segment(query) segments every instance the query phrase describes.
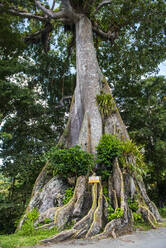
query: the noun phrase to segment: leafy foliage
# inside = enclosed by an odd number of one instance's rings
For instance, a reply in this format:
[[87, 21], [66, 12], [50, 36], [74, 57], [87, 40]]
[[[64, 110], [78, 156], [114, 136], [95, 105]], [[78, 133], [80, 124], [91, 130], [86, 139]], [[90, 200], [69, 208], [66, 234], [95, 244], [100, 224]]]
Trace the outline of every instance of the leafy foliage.
[[119, 157], [122, 153], [123, 152], [122, 147], [122, 142], [114, 135], [108, 134], [106, 134], [102, 136], [97, 147], [96, 146], [97, 154], [97, 162], [103, 164], [105, 169], [111, 171], [112, 169], [112, 163], [116, 157]]
[[[163, 76], [155, 77], [150, 77], [146, 79], [142, 80], [138, 80], [132, 84], [128, 82], [124, 82], [124, 87], [121, 87], [121, 91], [119, 91], [119, 84], [117, 81], [116, 93], [120, 105], [120, 109], [124, 109], [121, 112], [122, 117], [128, 127], [129, 132], [131, 137], [139, 144], [144, 146], [144, 155], [146, 164], [148, 169], [146, 175], [145, 180], [148, 185], [149, 193], [150, 197], [161, 207], [163, 207], [165, 203], [166, 173], [166, 158], [165, 154], [166, 142], [166, 103], [165, 99], [166, 93], [166, 80]], [[120, 98], [122, 94], [124, 97]], [[126, 91], [128, 88], [128, 92]]]
[[79, 146], [75, 146], [68, 149], [64, 149], [52, 148], [52, 149], [48, 155], [49, 162], [49, 166], [48, 169], [52, 168], [54, 172], [54, 174], [61, 176], [62, 178], [66, 178], [76, 176], [85, 175], [91, 171], [94, 165], [94, 160], [93, 155], [88, 153], [88, 152], [83, 151]]
[[139, 207], [137, 202], [138, 201], [129, 199], [128, 201], [128, 205], [131, 210], [135, 212], [137, 211]]
[[160, 208], [159, 211], [162, 217], [165, 218], [166, 218], [166, 207], [162, 207], [164, 208]]
[[[119, 158], [120, 161], [122, 165], [128, 169], [130, 173], [136, 172], [137, 176], [142, 174], [145, 173], [146, 168], [147, 168], [144, 162], [144, 157], [141, 151], [142, 147], [138, 147], [132, 140], [121, 141], [116, 135], [106, 134], [104, 135], [103, 135], [97, 147], [96, 146], [97, 152], [97, 162], [99, 163], [98, 170], [100, 172], [104, 179], [108, 178], [109, 175], [112, 170], [113, 163], [115, 158]], [[132, 155], [133, 159], [133, 163], [129, 164], [126, 162], [128, 157], [128, 156]]]
[[110, 221], [117, 218], [121, 218], [123, 215], [123, 210], [121, 208], [117, 208], [113, 214], [112, 212], [112, 208], [108, 208], [108, 212], [109, 210], [108, 215], [108, 221]]
[[[51, 52], [46, 56], [39, 47], [35, 46], [26, 47], [21, 36], [25, 26], [18, 17], [12, 17], [6, 14], [1, 16], [0, 21], [1, 32], [0, 45], [0, 53], [1, 57], [0, 68], [0, 121], [1, 125], [0, 134], [0, 156], [3, 160], [3, 164], [0, 168], [0, 170], [9, 181], [8, 191], [3, 193], [0, 204], [0, 219], [2, 220], [0, 233], [6, 232], [10, 233], [14, 231], [16, 227], [14, 223], [18, 219], [25, 209], [29, 199], [34, 182], [45, 162], [40, 156], [56, 143], [62, 132], [66, 119], [63, 113], [67, 113], [70, 103], [70, 99], [65, 100], [60, 104], [62, 97], [67, 94], [72, 94], [75, 80], [75, 78], [70, 76], [69, 67], [65, 60], [65, 55], [62, 59], [62, 51]], [[61, 65], [59, 68], [56, 64]], [[63, 83], [61, 79], [63, 76]]]
[[138, 213], [134, 212], [132, 213], [134, 218], [134, 223], [136, 224], [145, 222], [144, 221], [141, 214], [142, 213]]
[[[123, 150], [123, 156], [120, 157], [120, 160], [122, 164], [124, 167], [128, 167], [130, 171], [135, 171], [137, 175], [145, 175], [146, 171], [147, 171], [147, 167], [145, 163], [144, 162], [144, 155], [142, 151], [143, 147], [142, 146], [138, 146], [131, 140], [127, 140], [122, 142]], [[126, 158], [131, 155], [134, 158], [135, 162], [133, 160], [133, 165], [132, 163], [128, 165], [127, 163], [126, 165]]]
[[139, 210], [139, 205], [137, 201], [135, 200], [137, 199], [128, 199], [128, 205], [131, 210], [132, 210], [132, 214], [134, 219], [134, 224], [136, 225], [144, 222], [144, 218], [143, 220], [141, 213], [137, 212], [138, 208]]
[[34, 225], [35, 220], [37, 220], [37, 217], [38, 219], [40, 213], [35, 209], [31, 210], [33, 211], [27, 213], [27, 217], [24, 224], [22, 226], [21, 230], [18, 231], [20, 234], [28, 236], [29, 235], [33, 235], [36, 231]]
[[73, 196], [74, 190], [74, 189], [75, 188], [71, 187], [65, 190], [65, 192], [64, 197], [65, 195], [64, 201], [63, 199], [63, 204], [67, 204]]
[[[37, 175], [43, 165], [40, 156], [43, 152], [48, 151], [56, 142], [63, 130], [65, 119], [63, 114], [68, 112], [70, 100], [64, 101], [59, 108], [62, 98], [67, 95], [72, 95], [75, 83], [75, 75], [71, 76], [70, 66], [75, 67], [75, 50], [70, 49], [71, 34], [64, 32], [62, 23], [52, 23], [53, 31], [50, 37], [51, 48], [47, 55], [40, 49], [41, 42], [34, 44], [25, 45], [23, 41], [26, 36], [39, 30], [44, 27], [45, 23], [41, 23], [37, 20], [29, 20], [7, 14], [11, 0], [4, 0], [0, 2], [5, 4], [5, 8], [1, 10], [0, 25], [0, 54], [1, 58], [0, 67], [0, 99], [2, 99], [0, 106], [0, 120], [2, 124], [0, 132], [1, 143], [1, 156], [3, 160], [3, 174], [10, 180], [10, 188], [2, 203], [1, 216], [6, 216], [5, 226], [17, 217], [24, 210], [34, 182]], [[165, 1], [147, 1], [143, 0], [135, 1], [112, 0], [111, 4], [105, 5], [97, 11], [97, 6], [101, 1], [97, 0], [90, 4], [88, 0], [84, 1], [71, 0], [72, 5], [79, 13], [83, 12], [105, 32], [110, 31], [118, 35], [116, 42], [101, 40], [100, 36], [94, 35], [95, 44], [100, 65], [106, 76], [110, 79], [109, 83], [114, 90], [114, 95], [119, 104], [123, 118], [133, 135], [134, 140], [145, 145], [145, 156], [148, 163], [149, 170], [147, 182], [150, 186], [153, 198], [159, 200], [161, 205], [165, 200], [165, 175], [165, 109], [164, 94], [165, 86], [158, 78], [154, 85], [149, 82], [145, 84], [140, 80], [142, 76], [155, 70], [158, 64], [164, 60], [166, 52], [165, 31]], [[43, 15], [37, 10], [34, 1], [29, 1], [14, 0], [11, 7]], [[48, 1], [42, 1], [48, 9]], [[104, 176], [108, 177], [108, 171], [105, 169]], [[14, 79], [17, 86], [12, 83]], [[23, 87], [27, 81], [27, 87]], [[130, 170], [134, 170], [132, 164]]]
[[98, 102], [100, 112], [103, 119], [107, 117], [110, 113], [111, 115], [111, 112], [115, 111], [115, 103], [112, 96], [109, 94], [107, 94], [102, 91], [101, 94], [96, 96], [97, 104]]
[[48, 224], [51, 223], [51, 219], [49, 218], [45, 218], [44, 220], [44, 224]]

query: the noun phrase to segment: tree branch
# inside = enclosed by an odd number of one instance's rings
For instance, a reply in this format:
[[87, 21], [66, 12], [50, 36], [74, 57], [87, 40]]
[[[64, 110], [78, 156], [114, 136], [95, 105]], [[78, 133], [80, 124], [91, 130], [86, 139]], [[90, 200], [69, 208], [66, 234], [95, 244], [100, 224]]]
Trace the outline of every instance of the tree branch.
[[96, 12], [105, 5], [110, 4], [112, 2], [109, 0], [105, 0], [103, 1], [97, 6], [96, 11]]
[[64, 11], [62, 10], [63, 11], [53, 12], [53, 10], [45, 8], [44, 5], [41, 4], [39, 0], [35, 0], [35, 2], [36, 6], [44, 12], [47, 16], [52, 18], [55, 19], [66, 17], [64, 15]]
[[42, 42], [43, 48], [44, 46], [44, 51], [47, 53], [48, 52], [50, 47], [49, 44], [50, 34], [53, 28], [51, 23], [50, 22], [46, 22], [45, 27], [39, 31], [36, 32], [29, 35], [30, 36], [25, 37], [25, 42], [29, 43], [33, 43], [38, 44], [36, 43]]
[[39, 0], [35, 0], [36, 6], [42, 10], [47, 16], [52, 18], [55, 19], [61, 19], [65, 18], [70, 19], [70, 22], [73, 22], [79, 19], [80, 15], [75, 12], [71, 5], [69, 0], [61, 0], [62, 4], [61, 6], [61, 10], [59, 12], [55, 12], [51, 9], [48, 9], [44, 7], [45, 6], [41, 4]]
[[56, 107], [55, 105], [55, 109], [61, 108], [64, 107], [64, 101], [67, 100], [72, 99], [72, 95], [70, 96], [63, 96], [59, 102], [59, 103]]
[[114, 40], [118, 37], [118, 31], [116, 30], [112, 31], [108, 31], [107, 33], [100, 29], [97, 23], [93, 23], [93, 26], [92, 27], [94, 32], [102, 38], [108, 40], [110, 40], [113, 44]]
[[52, 6], [51, 10], [53, 10], [54, 9], [56, 0], [54, 0]]
[[63, 96], [60, 101], [60, 105], [63, 106], [64, 106], [64, 100], [72, 99], [72, 95], [70, 96]]
[[20, 16], [24, 18], [32, 19], [36, 19], [41, 21], [45, 21], [49, 19], [49, 18], [53, 19], [64, 20], [70, 20], [70, 23], [72, 23], [76, 21], [80, 18], [80, 14], [77, 14], [71, 6], [69, 0], [62, 0], [62, 8], [60, 11], [56, 12], [55, 13], [52, 9], [48, 9], [43, 5], [41, 4], [39, 0], [34, 0], [37, 7], [38, 8], [44, 12], [42, 13], [46, 14], [43, 16], [30, 13], [29, 13], [24, 10], [20, 10], [16, 8], [12, 7], [6, 8], [6, 6], [4, 4], [0, 3], [0, 12], [6, 12], [16, 16]]
[[2, 4], [0, 2], [0, 11], [3, 12], [11, 13], [12, 15], [19, 16], [30, 19], [32, 18], [35, 19], [42, 21], [46, 21], [47, 19], [47, 18], [42, 16], [31, 14], [33, 13], [29, 13], [25, 11], [22, 11], [12, 7], [7, 8]]

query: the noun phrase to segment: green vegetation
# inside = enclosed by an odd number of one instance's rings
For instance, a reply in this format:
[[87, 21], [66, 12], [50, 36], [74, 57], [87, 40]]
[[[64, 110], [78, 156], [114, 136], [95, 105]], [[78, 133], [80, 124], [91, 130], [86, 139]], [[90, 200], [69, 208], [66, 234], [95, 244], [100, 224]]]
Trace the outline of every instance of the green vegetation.
[[79, 146], [75, 146], [68, 149], [64, 149], [52, 148], [50, 152], [48, 154], [49, 163], [48, 170], [52, 169], [54, 174], [54, 175], [58, 175], [65, 179], [69, 177], [73, 177], [75, 176], [77, 177], [81, 175], [85, 175], [88, 173], [92, 172], [92, 170], [94, 166], [94, 160], [93, 155], [88, 153], [88, 152], [83, 151]]
[[[125, 167], [129, 167], [127, 168], [131, 171], [135, 171], [137, 176], [144, 175], [145, 175], [147, 168], [146, 164], [144, 162], [144, 155], [142, 151], [143, 147], [142, 146], [138, 146], [131, 140], [130, 140], [123, 141], [123, 145], [122, 143], [123, 149], [123, 156], [120, 157], [121, 164]], [[126, 164], [126, 158], [131, 155], [134, 157], [136, 166], [133, 164], [129, 164], [131, 165]]]
[[101, 94], [96, 96], [97, 104], [98, 102], [100, 112], [103, 119], [104, 119], [110, 114], [114, 111], [115, 111], [116, 107], [115, 103], [113, 99], [112, 95], [104, 93], [105, 92], [101, 91]]
[[[35, 209], [31, 210], [33, 211], [27, 213], [27, 217], [21, 229], [16, 232], [15, 234], [5, 235], [1, 235], [0, 238], [0, 247], [3, 248], [16, 248], [24, 246], [31, 246], [36, 244], [41, 240], [48, 237], [53, 235], [57, 233], [58, 232], [56, 227], [48, 230], [39, 229], [41, 230], [36, 230], [34, 224], [37, 219], [39, 215], [39, 212]], [[46, 220], [45, 218], [45, 224], [48, 224], [50, 221], [48, 217]]]
[[72, 197], [74, 192], [74, 188], [72, 187], [69, 188], [65, 190], [65, 196], [64, 194], [65, 197], [63, 201], [63, 204], [67, 204], [70, 200]]
[[144, 221], [141, 214], [142, 213], [139, 213], [133, 212], [132, 215], [133, 213], [134, 223], [136, 224], [145, 222]]
[[57, 233], [58, 233], [56, 226], [55, 228], [48, 230], [36, 230], [36, 232], [32, 234], [27, 236], [25, 235], [23, 235], [19, 232], [14, 234], [6, 235], [1, 235], [0, 238], [0, 247], [3, 248], [18, 248], [24, 246], [33, 246], [40, 242], [40, 240], [44, 239], [48, 237], [50, 237]]
[[121, 155], [123, 151], [122, 146], [122, 142], [117, 137], [117, 136], [109, 134], [106, 134], [102, 136], [97, 147], [96, 146], [97, 154], [97, 162], [103, 164], [104, 168], [109, 171], [113, 170], [112, 169], [112, 163], [115, 158], [120, 156]]
[[[63, 32], [64, 23], [54, 23], [52, 33], [25, 39], [43, 28], [47, 21], [42, 22], [12, 15], [7, 11], [8, 7], [33, 13], [44, 14], [35, 5], [35, 1], [20, 1], [2, 0], [6, 7], [1, 9], [0, 24], [0, 105], [0, 155], [3, 160], [3, 165], [0, 169], [3, 175], [1, 182], [0, 207], [1, 233], [12, 233], [15, 229], [15, 222], [25, 210], [35, 180], [44, 165], [41, 155], [55, 145], [63, 131], [66, 120], [65, 113], [69, 112], [70, 99], [63, 100], [67, 96], [72, 95], [75, 87], [75, 75], [71, 75], [71, 67], [76, 68], [75, 55], [75, 50], [68, 41], [71, 40], [72, 34]], [[71, 0], [72, 5], [80, 13], [85, 6], [84, 14], [88, 15], [92, 23], [97, 23], [103, 31], [115, 34], [116, 39], [102, 40], [99, 35], [94, 35], [94, 41], [100, 66], [113, 90], [113, 95], [118, 105], [122, 118], [127, 126], [131, 136], [138, 144], [144, 145], [146, 163], [149, 167], [145, 179], [148, 186], [150, 196], [161, 208], [166, 202], [166, 152], [166, 81], [164, 77], [152, 77], [142, 80], [142, 78], [155, 71], [160, 63], [166, 59], [165, 24], [165, 1], [147, 1], [142, 0], [138, 1], [123, 0], [113, 1], [109, 5], [104, 5], [96, 11], [100, 1], [96, 0], [90, 5], [89, 1]], [[110, 111], [111, 99], [109, 96], [109, 104], [104, 104], [104, 96], [101, 96], [101, 110], [105, 118]], [[108, 178], [109, 170], [101, 170], [104, 179]], [[135, 168], [131, 163], [129, 170], [134, 172]], [[43, 52], [44, 42], [49, 46]]]
[[[147, 166], [146, 168], [144, 161], [144, 157], [141, 151], [142, 147], [138, 147], [132, 140], [121, 141], [116, 135], [106, 134], [104, 135], [103, 135], [97, 147], [96, 146], [97, 152], [97, 161], [101, 167], [99, 165], [98, 172], [101, 173], [103, 180], [107, 179], [109, 175], [112, 170], [113, 164], [115, 158], [119, 158], [119, 162], [120, 161], [122, 166], [127, 168], [128, 169], [130, 173], [136, 172], [137, 177], [144, 174], [146, 170]], [[126, 162], [127, 158], [130, 155], [134, 155], [132, 156], [136, 159], [133, 161], [133, 165], [132, 163], [128, 165]]]
[[51, 219], [49, 218], [45, 218], [44, 220], [44, 224], [48, 224], [51, 223]]
[[166, 220], [165, 218], [162, 222], [158, 223], [158, 227], [166, 227]]
[[123, 210], [121, 208], [117, 208], [114, 213], [112, 213], [113, 209], [110, 205], [108, 208], [108, 221], [110, 221], [117, 218], [121, 218], [123, 215]]
[[166, 207], [162, 207], [164, 208], [160, 208], [159, 211], [162, 217], [165, 218], [166, 218]]
[[136, 230], [143, 231], [147, 231], [153, 228], [152, 227], [149, 223], [144, 222], [140, 223], [142, 222], [136, 222], [138, 223], [134, 223], [134, 227]]
[[[162, 76], [149, 77], [143, 80], [133, 76], [132, 79], [120, 80], [116, 82], [114, 94], [117, 98], [116, 98], [120, 107], [121, 113], [122, 118], [127, 126], [131, 137], [137, 144], [143, 145], [144, 151], [145, 162], [147, 166], [147, 172], [144, 178], [144, 180], [148, 186], [148, 195], [161, 209], [166, 203], [166, 152], [165, 154], [166, 146], [166, 102], [165, 98], [166, 94], [166, 78]], [[122, 80], [123, 82], [123, 88], [122, 85]]]
[[140, 223], [144, 223], [144, 219], [142, 217], [141, 213], [138, 213], [137, 211], [139, 208], [138, 201], [137, 203], [136, 199], [131, 200], [130, 198], [128, 201], [128, 205], [131, 210], [132, 210], [132, 214], [134, 219], [134, 224], [137, 225]]
[[36, 231], [35, 228], [34, 224], [36, 219], [38, 218], [40, 213], [34, 208], [32, 211], [27, 213], [27, 216], [25, 221], [23, 225], [22, 226], [21, 230], [17, 231], [22, 235], [28, 236], [35, 234]]
[[137, 201], [135, 200], [130, 200], [129, 198], [128, 203], [128, 205], [131, 210], [135, 212], [137, 211], [139, 207]]

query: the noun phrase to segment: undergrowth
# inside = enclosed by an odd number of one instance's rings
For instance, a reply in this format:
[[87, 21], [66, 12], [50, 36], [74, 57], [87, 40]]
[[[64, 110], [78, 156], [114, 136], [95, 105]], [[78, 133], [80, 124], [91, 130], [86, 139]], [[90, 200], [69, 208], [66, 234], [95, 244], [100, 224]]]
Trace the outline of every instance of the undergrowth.
[[69, 188], [65, 190], [65, 196], [64, 194], [65, 197], [63, 201], [63, 203], [64, 205], [68, 203], [73, 196], [74, 190], [74, 188], [72, 187]]
[[93, 155], [89, 153], [82, 150], [79, 146], [75, 146], [68, 149], [60, 149], [56, 147], [53, 147], [47, 155], [47, 159], [49, 160], [48, 171], [52, 170], [54, 175], [58, 175], [63, 178], [67, 179], [69, 177], [77, 177], [82, 175], [86, 175], [91, 172], [94, 166], [94, 159]]
[[166, 206], [164, 207], [159, 209], [159, 211], [160, 215], [164, 218], [166, 218]]
[[37, 244], [42, 240], [46, 238], [50, 237], [55, 234], [58, 233], [56, 226], [55, 228], [48, 230], [37, 230], [34, 234], [26, 236], [18, 232], [18, 233], [7, 235], [0, 235], [0, 247], [3, 248], [18, 248], [24, 246], [33, 246]]
[[[37, 219], [40, 213], [34, 208], [31, 212], [27, 213], [27, 217], [21, 229], [16, 232], [16, 233], [8, 235], [0, 235], [0, 248], [18, 248], [24, 246], [31, 246], [36, 244], [41, 240], [51, 236], [57, 233], [58, 233], [58, 231], [56, 227], [53, 228], [49, 230], [45, 229], [47, 230], [42, 229], [38, 230], [35, 229], [34, 223]], [[48, 219], [45, 221], [48, 222]]]

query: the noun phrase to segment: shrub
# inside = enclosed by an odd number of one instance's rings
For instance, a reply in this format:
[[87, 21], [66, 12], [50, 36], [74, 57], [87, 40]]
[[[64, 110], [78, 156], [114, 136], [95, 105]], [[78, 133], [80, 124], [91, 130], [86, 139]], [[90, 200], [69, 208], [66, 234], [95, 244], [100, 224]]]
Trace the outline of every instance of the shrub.
[[48, 224], [52, 222], [51, 219], [52, 218], [45, 218], [44, 220], [44, 224]]
[[117, 218], [121, 218], [123, 215], [123, 210], [121, 208], [117, 208], [114, 213], [112, 213], [113, 209], [112, 206], [110, 210], [108, 208], [108, 221], [110, 221]]
[[[146, 164], [144, 162], [144, 156], [142, 152], [143, 147], [142, 146], [138, 146], [131, 140], [127, 139], [126, 141], [123, 141], [122, 147], [123, 151], [123, 155], [127, 157], [127, 156], [131, 155], [135, 157], [135, 159], [137, 167], [134, 167], [131, 163], [129, 169], [131, 170], [135, 170], [137, 174], [142, 175], [142, 174], [146, 174], [147, 168]], [[122, 157], [121, 159], [122, 163], [125, 167], [125, 160], [124, 162]]]
[[115, 158], [120, 156], [121, 155], [123, 150], [122, 149], [122, 144], [121, 140], [116, 137], [118, 136], [108, 134], [104, 134], [106, 135], [103, 135], [97, 147], [96, 146], [97, 152], [97, 162], [105, 166], [104, 167], [104, 168], [110, 171], [112, 170], [112, 163]]
[[[103, 135], [97, 147], [96, 146], [97, 152], [97, 162], [99, 163], [98, 172], [102, 177], [102, 179], [106, 180], [112, 170], [112, 164], [115, 158], [119, 158], [120, 163], [123, 167], [127, 167], [128, 169], [131, 173], [131, 175], [134, 171], [138, 177], [145, 173], [147, 171], [147, 167], [144, 162], [144, 157], [141, 151], [142, 147], [138, 146], [131, 140], [127, 140], [123, 141], [119, 139], [116, 135], [107, 134]], [[131, 155], [135, 158], [136, 165], [131, 163], [130, 164], [126, 163], [126, 158]]]
[[141, 214], [139, 213], [134, 212], [132, 213], [134, 218], [134, 222], [135, 224], [139, 223], [143, 223], [144, 221]]
[[40, 212], [38, 211], [36, 211], [38, 210], [34, 208], [32, 211], [27, 213], [27, 217], [24, 224], [22, 226], [21, 230], [19, 231], [18, 232], [23, 235], [31, 235], [35, 233], [35, 229], [34, 225], [35, 219], [36, 221], [39, 216]]
[[93, 155], [88, 153], [88, 152], [83, 151], [79, 146], [75, 146], [68, 149], [62, 149], [54, 148], [50, 153], [48, 158], [50, 163], [49, 164], [48, 169], [53, 169], [55, 175], [59, 175], [64, 178], [73, 177], [87, 174], [91, 171], [94, 166], [94, 160]]
[[139, 207], [137, 201], [135, 200], [130, 200], [129, 198], [128, 203], [128, 205], [131, 210], [135, 212], [137, 211]]

